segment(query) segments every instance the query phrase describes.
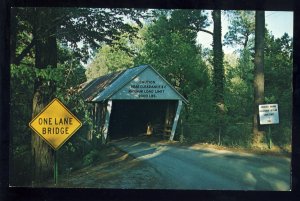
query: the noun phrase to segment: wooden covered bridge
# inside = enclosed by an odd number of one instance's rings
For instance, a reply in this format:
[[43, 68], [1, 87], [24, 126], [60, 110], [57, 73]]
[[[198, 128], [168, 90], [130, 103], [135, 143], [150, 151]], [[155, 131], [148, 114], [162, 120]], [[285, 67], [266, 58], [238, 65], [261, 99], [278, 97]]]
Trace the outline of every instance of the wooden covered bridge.
[[[86, 102], [90, 105], [93, 122], [94, 126], [93, 130], [101, 138], [103, 143], [106, 143], [108, 138], [114, 139], [143, 134], [151, 134], [155, 132], [160, 135], [168, 135], [170, 140], [173, 140], [180, 113], [183, 103], [187, 103], [187, 100], [152, 67], [148, 65], [144, 65], [108, 74], [92, 80], [82, 85], [81, 94]], [[89, 138], [93, 137], [91, 132]]]

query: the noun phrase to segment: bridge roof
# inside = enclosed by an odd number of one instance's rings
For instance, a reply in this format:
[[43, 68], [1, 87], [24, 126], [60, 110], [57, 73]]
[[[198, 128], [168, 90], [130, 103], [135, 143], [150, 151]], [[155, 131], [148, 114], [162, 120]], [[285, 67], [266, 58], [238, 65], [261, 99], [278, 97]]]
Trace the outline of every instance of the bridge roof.
[[[80, 92], [85, 101], [90, 102], [102, 102], [106, 100], [113, 99], [127, 99], [141, 99], [146, 100], [150, 99], [169, 100], [183, 100], [183, 102], [187, 103], [187, 100], [169, 83], [153, 68], [149, 65], [142, 65], [135, 67], [126, 69], [126, 70], [111, 73], [94, 79], [81, 85], [82, 88]], [[151, 91], [151, 97], [149, 93], [150, 93]]]

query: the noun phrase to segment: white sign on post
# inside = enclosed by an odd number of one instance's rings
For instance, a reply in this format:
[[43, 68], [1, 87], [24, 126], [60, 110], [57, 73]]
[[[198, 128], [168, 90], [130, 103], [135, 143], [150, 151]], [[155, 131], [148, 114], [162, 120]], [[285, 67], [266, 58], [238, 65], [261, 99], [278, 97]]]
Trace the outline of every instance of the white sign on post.
[[264, 105], [259, 105], [259, 111], [260, 125], [273, 124], [278, 124], [279, 122], [278, 104], [262, 104]]

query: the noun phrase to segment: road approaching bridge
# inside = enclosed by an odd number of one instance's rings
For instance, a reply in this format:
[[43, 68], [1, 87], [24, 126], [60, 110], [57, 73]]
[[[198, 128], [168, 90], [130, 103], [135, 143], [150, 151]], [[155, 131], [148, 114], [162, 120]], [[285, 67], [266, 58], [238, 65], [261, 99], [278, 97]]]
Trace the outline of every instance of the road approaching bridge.
[[165, 184], [159, 188], [174, 189], [186, 189], [217, 190], [263, 190], [286, 191], [290, 191], [290, 159], [287, 157], [264, 155], [258, 155], [224, 150], [210, 149], [197, 149], [168, 145], [164, 143], [151, 143], [144, 141], [138, 141], [134, 139], [125, 139], [112, 142], [112, 145], [134, 157], [138, 160], [142, 161], [156, 170], [165, 182]]

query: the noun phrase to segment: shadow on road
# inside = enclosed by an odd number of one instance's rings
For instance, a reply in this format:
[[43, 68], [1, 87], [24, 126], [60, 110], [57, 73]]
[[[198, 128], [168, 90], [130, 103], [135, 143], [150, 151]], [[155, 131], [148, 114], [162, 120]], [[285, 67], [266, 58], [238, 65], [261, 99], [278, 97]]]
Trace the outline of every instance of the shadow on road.
[[224, 150], [202, 149], [197, 150], [160, 143], [149, 143], [145, 141], [137, 141], [133, 138], [114, 142], [114, 146], [136, 158], [145, 162], [150, 166], [154, 167], [157, 171], [161, 173], [164, 178], [169, 181], [169, 186], [176, 189], [200, 189], [205, 190], [209, 189], [220, 190], [273, 190], [286, 191], [290, 190], [290, 160], [285, 157], [266, 156], [228, 151]]

